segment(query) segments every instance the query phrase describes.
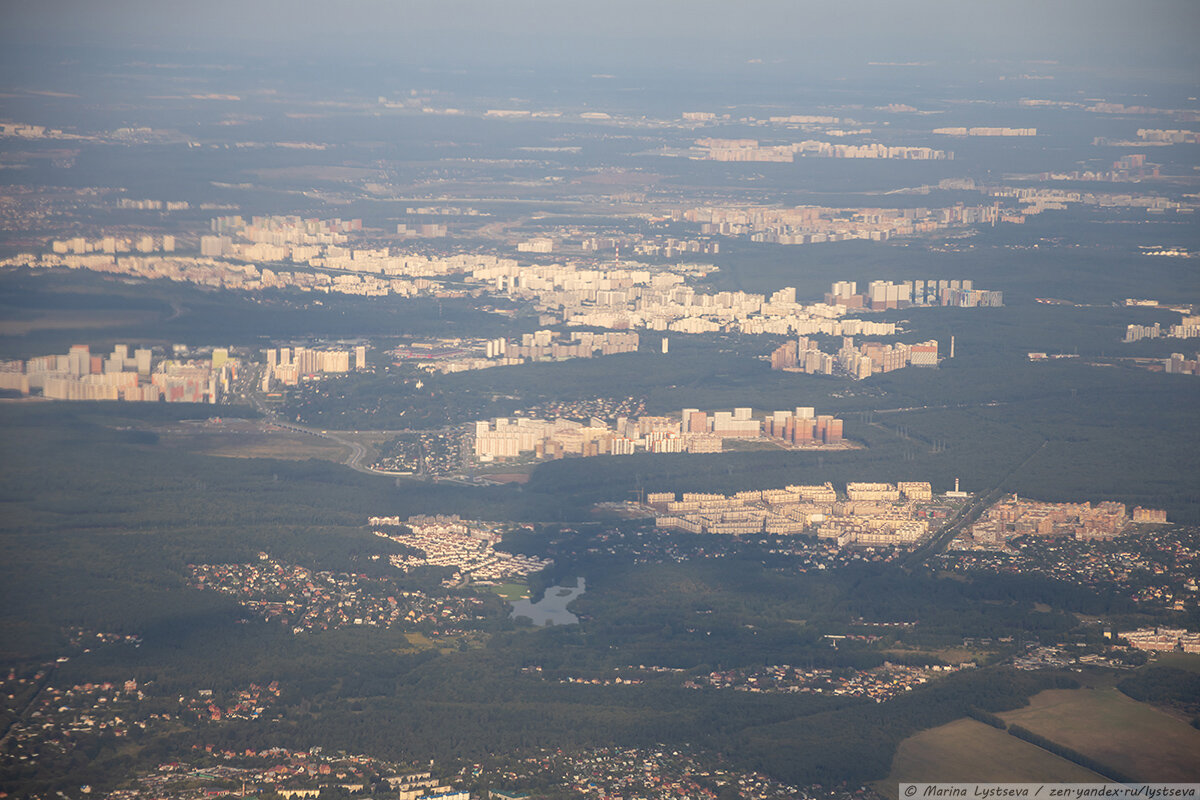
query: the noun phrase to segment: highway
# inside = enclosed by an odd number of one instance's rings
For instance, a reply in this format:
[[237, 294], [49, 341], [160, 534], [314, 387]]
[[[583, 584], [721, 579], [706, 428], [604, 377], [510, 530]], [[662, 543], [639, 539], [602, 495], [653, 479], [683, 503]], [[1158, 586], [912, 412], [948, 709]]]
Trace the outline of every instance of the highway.
[[332, 441], [349, 449], [349, 454], [343, 462], [344, 465], [363, 473], [379, 475], [385, 474], [363, 466], [362, 462], [366, 455], [366, 447], [358, 442], [340, 437], [327, 431], [318, 430], [293, 423], [283, 422], [271, 418], [271, 425], [281, 429], [314, 436]]
[[[340, 436], [336, 433], [278, 419], [274, 409], [267, 405], [259, 393], [252, 389], [259, 378], [252, 375], [243, 385], [241, 394], [264, 416], [266, 422], [279, 429], [326, 439], [347, 448], [349, 454], [342, 462], [345, 466], [365, 474], [388, 477], [395, 477], [396, 473], [375, 470], [364, 464], [367, 454], [367, 447], [357, 441]], [[407, 429], [398, 431], [371, 430], [372, 434], [398, 434], [413, 435], [446, 433], [453, 428], [418, 430]]]
[[348, 449], [348, 455], [342, 463], [347, 467], [366, 474], [388, 476], [389, 473], [377, 471], [363, 465], [367, 452], [366, 447], [359, 442], [343, 438], [328, 432], [293, 423], [281, 421], [277, 417], [274, 410], [269, 407], [258, 393], [252, 389], [257, 377], [252, 375], [243, 386], [243, 396], [250, 400], [254, 406], [264, 417], [268, 423], [278, 428], [330, 440]]
[[1010, 478], [1022, 469], [1047, 446], [1049, 440], [1044, 440], [1040, 445], [1002, 477], [995, 486], [985, 492], [976, 493], [972, 502], [962, 508], [923, 544], [915, 549], [903, 562], [903, 567], [908, 570], [918, 566], [928, 558], [944, 549], [960, 531], [977, 520], [987, 508], [997, 500], [1004, 490], [1004, 486]]

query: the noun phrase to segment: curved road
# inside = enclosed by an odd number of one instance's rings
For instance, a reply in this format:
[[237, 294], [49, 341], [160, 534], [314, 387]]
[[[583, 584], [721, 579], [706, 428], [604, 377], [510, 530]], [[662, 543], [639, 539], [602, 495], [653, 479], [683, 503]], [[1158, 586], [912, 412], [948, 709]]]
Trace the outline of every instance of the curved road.
[[[247, 390], [247, 396], [258, 411], [262, 413], [267, 423], [279, 428], [330, 440], [349, 449], [349, 455], [342, 463], [352, 469], [367, 474], [386, 476], [391, 474], [374, 470], [362, 464], [367, 452], [365, 446], [358, 442], [341, 438], [326, 431], [318, 430], [294, 423], [284, 422], [278, 419], [274, 410], [267, 406], [257, 392]], [[252, 377], [248, 383], [255, 380]]]
[[268, 421], [276, 427], [283, 429], [314, 436], [332, 441], [349, 449], [349, 455], [342, 463], [346, 466], [363, 473], [377, 475], [390, 475], [391, 473], [378, 471], [369, 467], [363, 466], [362, 462], [366, 455], [366, 447], [359, 442], [343, 438], [327, 431], [317, 430], [293, 423], [282, 422], [272, 418]]
[[[275, 411], [266, 405], [257, 393], [249, 392], [248, 396], [256, 407], [263, 415], [267, 423], [282, 429], [326, 439], [347, 448], [349, 453], [342, 463], [346, 466], [364, 474], [389, 477], [396, 477], [396, 473], [377, 470], [362, 464], [367, 455], [367, 447], [356, 441], [347, 439], [325, 430], [320, 430], [295, 423], [282, 421], [277, 418]], [[395, 432], [407, 434], [438, 433], [446, 432], [447, 428], [439, 430], [407, 430]], [[387, 433], [387, 431], [375, 431], [375, 433]]]

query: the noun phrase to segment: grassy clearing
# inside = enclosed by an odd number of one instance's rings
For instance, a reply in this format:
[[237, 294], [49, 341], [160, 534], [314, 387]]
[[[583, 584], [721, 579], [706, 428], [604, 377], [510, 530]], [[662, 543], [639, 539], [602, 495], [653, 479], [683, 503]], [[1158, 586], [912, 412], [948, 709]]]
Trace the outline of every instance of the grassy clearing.
[[96, 310], [85, 312], [73, 310], [66, 312], [54, 312], [39, 314], [31, 318], [19, 320], [7, 319], [0, 321], [0, 336], [24, 336], [32, 332], [58, 330], [66, 331], [98, 329], [155, 323], [162, 318], [162, 314], [152, 311], [116, 310]]
[[528, 475], [532, 474], [533, 470], [542, 462], [537, 462], [521, 464], [522, 463], [505, 462], [495, 463], [478, 466], [474, 469], [476, 474], [484, 477], [495, 475], [515, 475], [519, 474]]
[[884, 655], [907, 656], [918, 654], [924, 654], [938, 658], [948, 664], [958, 664], [968, 662], [984, 663], [993, 655], [993, 651], [959, 647], [937, 648], [928, 648], [906, 647], [899, 645], [894, 648], [882, 651]]
[[291, 460], [322, 459], [339, 463], [345, 458], [346, 448], [329, 440], [316, 437], [281, 433], [240, 433], [236, 434], [214, 433], [197, 434], [164, 434], [159, 440], [165, 447], [177, 447], [199, 454], [222, 457], [241, 458], [267, 458]]
[[507, 583], [488, 588], [510, 603], [516, 600], [525, 599], [529, 599], [529, 590], [527, 585], [520, 583]]
[[438, 646], [423, 633], [415, 632], [407, 632], [403, 635], [413, 647], [422, 650], [434, 649]]
[[1170, 667], [1195, 672], [1200, 672], [1200, 654], [1188, 653], [1162, 653], [1157, 655], [1151, 663], [1154, 666]]
[[1035, 695], [1028, 707], [1000, 714], [1008, 723], [1020, 725], [1051, 740], [1095, 759], [1139, 780], [1162, 782], [1192, 782], [1200, 780], [1200, 731], [1146, 704], [1135, 701], [1112, 688], [1073, 690], [1051, 690]]
[[1102, 776], [995, 728], [972, 719], [960, 719], [948, 724], [924, 731], [905, 740], [900, 744], [888, 778], [873, 784], [879, 792], [890, 798], [898, 798], [898, 783], [906, 782], [1105, 782]]

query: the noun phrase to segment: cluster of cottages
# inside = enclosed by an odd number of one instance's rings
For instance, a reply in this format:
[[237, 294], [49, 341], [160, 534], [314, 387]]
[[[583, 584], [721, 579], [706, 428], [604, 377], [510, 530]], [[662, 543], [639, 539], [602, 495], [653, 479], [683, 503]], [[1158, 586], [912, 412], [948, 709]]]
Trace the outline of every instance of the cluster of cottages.
[[[64, 689], [47, 684], [33, 700], [25, 717], [14, 721], [5, 737], [9, 744], [0, 754], [0, 769], [11, 770], [21, 764], [26, 765], [66, 757], [100, 739], [124, 739], [148, 731], [177, 730], [180, 724], [208, 724], [234, 720], [260, 720], [271, 716], [268, 711], [279, 697], [280, 690], [276, 681], [262, 687], [256, 684], [230, 692], [227, 697], [216, 698], [212, 690], [200, 690], [178, 698], [179, 713], [168, 712], [161, 697], [148, 697], [134, 678], [122, 682], [81, 683]], [[11, 672], [0, 688], [9, 690], [18, 686], [28, 686], [32, 682]], [[40, 672], [31, 679], [35, 685], [47, 677]]]
[[217, 703], [212, 690], [199, 690], [195, 696], [185, 701], [189, 711], [196, 715], [198, 719], [218, 722], [224, 719], [237, 719], [250, 720], [259, 719], [281, 694], [278, 682], [273, 681], [265, 687], [252, 683], [245, 689], [232, 691], [229, 702], [223, 707]]
[[278, 621], [287, 626], [297, 635], [316, 631], [363, 625], [387, 628], [399, 626], [405, 629], [452, 626], [484, 616], [483, 601], [469, 597], [430, 597], [421, 591], [398, 590], [385, 580], [350, 574], [312, 571], [300, 566], [277, 563], [260, 553], [260, 563], [253, 564], [191, 565], [192, 586], [234, 596], [246, 608], [265, 621]]
[[684, 687], [696, 689], [706, 688], [729, 689], [759, 693], [825, 694], [829, 695], [869, 698], [881, 703], [928, 681], [935, 676], [960, 670], [962, 666], [909, 667], [886, 663], [880, 668], [869, 670], [804, 669], [787, 665], [713, 672], [699, 678], [686, 681]]
[[[47, 750], [71, 751], [86, 736], [126, 737], [134, 729], [145, 730], [150, 720], [137, 719], [126, 711], [128, 704], [143, 698], [136, 681], [131, 680], [123, 684], [110, 682], [77, 684], [65, 689], [48, 684], [34, 698], [25, 717], [14, 720], [5, 737], [9, 744], [0, 755], [0, 769], [13, 769], [18, 764], [37, 763]], [[21, 689], [45, 679], [45, 674], [40, 672], [30, 681], [11, 672], [1, 688], [11, 692], [15, 688]]]
[[982, 571], [1013, 575], [1038, 576], [1082, 586], [1115, 588], [1140, 605], [1184, 611], [1200, 597], [1197, 566], [1200, 562], [1200, 547], [1195, 529], [1165, 526], [1147, 529], [1112, 540], [1077, 540], [1072, 538], [1026, 537], [1014, 539], [1003, 545], [980, 545], [969, 540], [955, 539], [947, 552], [936, 557], [945, 569], [964, 573]]
[[[431, 770], [406, 772], [404, 766], [366, 756], [340, 753], [325, 755], [319, 747], [306, 751], [292, 751], [282, 748], [236, 752], [207, 746], [198, 752], [205, 762], [200, 767], [176, 761], [162, 764], [154, 772], [138, 777], [136, 788], [111, 795], [122, 800], [139, 800], [144, 797], [171, 800], [200, 797], [245, 795], [246, 791], [275, 793], [287, 800], [315, 798], [332, 793], [339, 796], [369, 793], [374, 786], [386, 784], [389, 798], [396, 800], [470, 800], [470, 793], [434, 776]], [[231, 783], [243, 785], [242, 792], [227, 789]]]
[[[718, 800], [718, 787], [730, 786], [742, 800], [774, 800], [795, 799], [854, 800], [854, 790], [823, 790], [812, 792], [778, 782], [760, 773], [735, 771], [722, 761], [710, 758], [702, 760], [684, 748], [625, 748], [605, 747], [575, 753], [557, 748], [524, 758], [502, 776], [516, 783], [544, 786], [547, 776], [552, 776], [558, 795], [600, 800], [627, 798], [641, 800]], [[491, 790], [491, 800], [501, 800], [526, 796]]]
[[456, 515], [419, 516], [402, 521], [397, 517], [370, 517], [367, 523], [374, 528], [383, 527], [397, 529], [391, 532], [375, 530], [375, 535], [401, 543], [412, 552], [389, 556], [390, 563], [405, 572], [427, 566], [452, 568], [453, 574], [445, 582], [452, 585], [467, 577], [474, 583], [485, 584], [522, 579], [551, 565], [552, 561], [524, 555], [505, 553], [494, 548], [503, 536], [495, 525], [477, 521], [463, 520]]
[[364, 580], [360, 576], [313, 571], [297, 565], [280, 564], [261, 554], [259, 564], [241, 564], [191, 565], [192, 586], [234, 596], [242, 605], [266, 621], [277, 620], [291, 627], [294, 633], [334, 629], [351, 625], [374, 625], [389, 628], [400, 619], [400, 607], [395, 597], [373, 596], [365, 591]]

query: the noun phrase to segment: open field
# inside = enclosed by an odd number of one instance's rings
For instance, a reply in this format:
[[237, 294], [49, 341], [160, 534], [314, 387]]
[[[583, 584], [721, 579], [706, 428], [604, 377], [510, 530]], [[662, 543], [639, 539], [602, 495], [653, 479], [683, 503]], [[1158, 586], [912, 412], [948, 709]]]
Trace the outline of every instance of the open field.
[[85, 311], [73, 310], [42, 313], [28, 319], [11, 319], [0, 320], [0, 336], [23, 336], [31, 332], [57, 330], [81, 330], [131, 326], [155, 323], [162, 319], [162, 314], [155, 311], [123, 310], [93, 310]]
[[920, 733], [905, 740], [899, 746], [888, 777], [874, 784], [875, 788], [889, 798], [897, 798], [899, 782], [953, 782], [1107, 782], [1102, 776], [995, 728], [973, 719], [965, 718]]
[[1168, 667], [1185, 670], [1192, 672], [1200, 672], [1200, 654], [1186, 653], [1160, 653], [1155, 656], [1152, 663], [1157, 666]]
[[1135, 701], [1114, 689], [1048, 690], [1033, 697], [1028, 707], [1000, 714], [1009, 724], [1017, 724], [1068, 748], [1075, 750], [1138, 780], [1161, 782], [1192, 782], [1200, 780], [1200, 731], [1146, 704]]
[[[505, 482], [517, 481], [526, 483], [533, 472], [541, 462], [522, 464], [505, 462], [488, 464], [477, 466], [473, 469], [475, 475]], [[523, 478], [513, 476], [523, 476]]]
[[994, 651], [990, 650], [960, 647], [932, 648], [906, 647], [897, 647], [897, 648], [881, 651], [884, 655], [905, 657], [917, 654], [926, 654], [940, 659], [948, 664], [958, 664], [966, 662], [986, 663], [989, 658], [994, 655]]
[[345, 457], [345, 448], [327, 439], [281, 432], [276, 433], [246, 432], [237, 434], [227, 433], [169, 434], [160, 436], [160, 444], [168, 448], [182, 448], [194, 453], [222, 457], [247, 458], [269, 458], [290, 460], [323, 459], [340, 463]]
[[436, 647], [433, 641], [424, 634], [419, 632], [406, 632], [405, 637], [413, 647], [422, 650], [432, 649]]
[[509, 602], [521, 599], [529, 599], [529, 589], [527, 585], [518, 583], [507, 583], [501, 585], [490, 587], [492, 591]]
[[504, 473], [490, 473], [480, 477], [485, 477], [489, 480], [499, 483], [527, 483], [531, 473], [521, 472], [506, 472]]

